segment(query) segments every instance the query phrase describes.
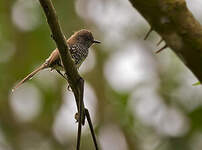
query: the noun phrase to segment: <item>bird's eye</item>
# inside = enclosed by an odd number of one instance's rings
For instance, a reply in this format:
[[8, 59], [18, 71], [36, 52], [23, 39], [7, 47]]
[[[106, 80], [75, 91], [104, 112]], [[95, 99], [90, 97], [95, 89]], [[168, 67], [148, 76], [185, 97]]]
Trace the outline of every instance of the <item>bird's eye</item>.
[[92, 39], [88, 36], [84, 36], [84, 40], [89, 41]]

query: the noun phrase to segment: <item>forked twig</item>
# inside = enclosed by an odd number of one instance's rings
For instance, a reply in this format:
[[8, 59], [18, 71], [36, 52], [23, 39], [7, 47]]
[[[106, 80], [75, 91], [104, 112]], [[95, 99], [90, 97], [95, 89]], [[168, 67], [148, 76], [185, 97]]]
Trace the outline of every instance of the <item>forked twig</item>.
[[[59, 24], [58, 19], [56, 15], [56, 12], [51, 1], [52, 0], [39, 0], [42, 7], [45, 13], [47, 20], [48, 23], [52, 32], [52, 36], [55, 41], [57, 46], [60, 53], [62, 63], [64, 67], [65, 73], [68, 77], [64, 79], [67, 79], [70, 86], [74, 94], [76, 101], [78, 111], [79, 115], [78, 134], [77, 137], [77, 150], [80, 150], [80, 145], [81, 135], [82, 123], [84, 126], [85, 121], [85, 117], [83, 97], [84, 87], [84, 80], [80, 77], [72, 59], [67, 45], [66, 40]], [[96, 140], [91, 121], [89, 114], [88, 112], [87, 114], [87, 120], [88, 120], [91, 132], [95, 146], [96, 150], [98, 150], [97, 144]], [[59, 71], [58, 73], [63, 76]]]

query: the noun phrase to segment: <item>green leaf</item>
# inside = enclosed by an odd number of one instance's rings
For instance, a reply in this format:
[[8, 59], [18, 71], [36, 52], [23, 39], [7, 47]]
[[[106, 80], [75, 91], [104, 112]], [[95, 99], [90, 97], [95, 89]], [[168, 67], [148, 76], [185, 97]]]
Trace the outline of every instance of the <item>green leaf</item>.
[[201, 83], [199, 82], [197, 82], [191, 85], [196, 86], [201, 85]]

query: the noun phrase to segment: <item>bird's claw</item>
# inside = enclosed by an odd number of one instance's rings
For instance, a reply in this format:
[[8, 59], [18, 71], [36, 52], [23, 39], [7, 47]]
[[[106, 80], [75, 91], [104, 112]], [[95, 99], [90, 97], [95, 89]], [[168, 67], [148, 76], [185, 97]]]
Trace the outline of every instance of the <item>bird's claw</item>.
[[69, 84], [67, 88], [68, 91], [72, 91], [71, 87], [70, 86]]
[[[78, 123], [79, 121], [79, 113], [77, 112], [74, 117], [75, 119], [75, 123]], [[82, 125], [85, 125], [85, 115], [84, 118], [82, 122]]]
[[74, 117], [76, 121], [77, 124], [79, 121], [79, 116], [78, 112], [77, 112]]

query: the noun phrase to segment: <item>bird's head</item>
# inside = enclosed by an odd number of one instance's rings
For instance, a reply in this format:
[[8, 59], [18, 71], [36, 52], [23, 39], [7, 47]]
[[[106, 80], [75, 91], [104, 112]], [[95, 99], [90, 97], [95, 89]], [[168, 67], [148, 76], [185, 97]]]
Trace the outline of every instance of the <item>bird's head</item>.
[[73, 44], [78, 43], [83, 45], [87, 47], [88, 49], [92, 44], [97, 43], [102, 43], [99, 41], [95, 40], [91, 32], [85, 29], [81, 29], [83, 30], [80, 30], [74, 33], [70, 38], [68, 42], [68, 43]]

